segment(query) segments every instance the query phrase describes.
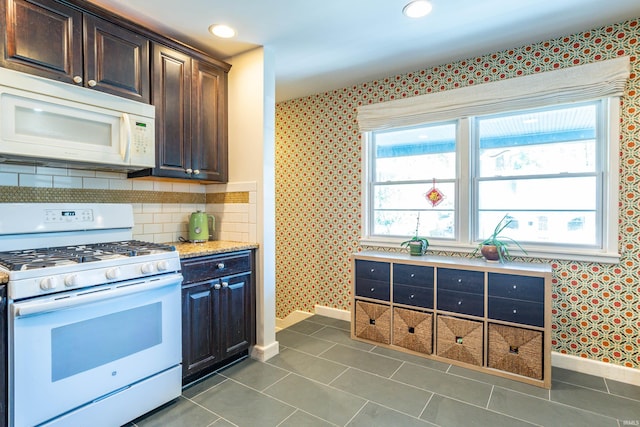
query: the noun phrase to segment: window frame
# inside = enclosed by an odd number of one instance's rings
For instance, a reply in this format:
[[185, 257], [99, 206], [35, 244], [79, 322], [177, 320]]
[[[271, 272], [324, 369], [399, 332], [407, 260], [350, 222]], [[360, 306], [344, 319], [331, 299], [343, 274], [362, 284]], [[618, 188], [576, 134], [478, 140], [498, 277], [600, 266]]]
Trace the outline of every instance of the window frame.
[[[601, 113], [597, 137], [603, 142], [598, 144], [602, 185], [601, 205], [597, 207], [598, 225], [601, 229], [602, 242], [599, 248], [589, 248], [573, 246], [525, 244], [526, 255], [516, 247], [510, 249], [511, 255], [531, 258], [556, 259], [608, 263], [619, 263], [621, 255], [618, 251], [618, 210], [619, 176], [620, 96], [609, 96], [596, 99], [584, 100], [575, 103], [601, 101]], [[457, 119], [456, 161], [458, 177], [457, 181], [455, 207], [456, 235], [453, 241], [430, 238], [430, 251], [468, 254], [476, 248], [478, 240], [474, 239], [477, 205], [475, 190], [477, 186], [476, 173], [471, 169], [475, 166], [472, 118], [462, 116]], [[362, 133], [362, 194], [361, 198], [362, 214], [360, 243], [364, 246], [384, 248], [399, 248], [400, 243], [407, 238], [389, 237], [371, 234], [374, 208], [372, 197], [374, 193], [373, 170], [374, 156], [372, 131]], [[572, 105], [570, 101], [547, 106]], [[506, 113], [519, 111], [514, 109], [501, 112]], [[540, 105], [531, 107], [538, 110]]]

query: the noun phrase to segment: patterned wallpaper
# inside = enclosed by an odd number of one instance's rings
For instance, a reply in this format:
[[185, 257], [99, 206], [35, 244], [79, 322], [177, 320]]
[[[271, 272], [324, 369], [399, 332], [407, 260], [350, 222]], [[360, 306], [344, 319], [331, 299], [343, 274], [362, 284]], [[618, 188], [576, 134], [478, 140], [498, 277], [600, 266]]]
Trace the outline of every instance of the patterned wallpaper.
[[624, 257], [615, 265], [551, 260], [554, 269], [552, 342], [554, 351], [630, 367], [640, 367], [640, 142], [640, 44], [640, 18], [568, 36], [352, 86], [317, 95], [287, 101], [277, 105], [276, 129], [277, 317], [282, 318], [295, 310], [312, 311], [316, 304], [350, 311], [350, 254], [359, 250], [361, 171], [361, 145], [356, 118], [358, 105], [425, 94], [629, 55], [632, 61], [632, 74], [622, 101], [621, 119], [620, 204], [619, 242]]

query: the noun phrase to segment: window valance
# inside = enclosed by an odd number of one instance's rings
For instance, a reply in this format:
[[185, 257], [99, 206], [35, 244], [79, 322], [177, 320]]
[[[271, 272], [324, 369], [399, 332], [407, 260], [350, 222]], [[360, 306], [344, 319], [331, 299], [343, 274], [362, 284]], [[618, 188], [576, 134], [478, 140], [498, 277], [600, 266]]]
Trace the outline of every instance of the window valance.
[[609, 60], [493, 82], [419, 96], [360, 106], [358, 110], [358, 124], [361, 132], [416, 125], [422, 123], [447, 120], [474, 115], [480, 115], [594, 99], [610, 96], [622, 96], [630, 73], [630, 58], [626, 56]]

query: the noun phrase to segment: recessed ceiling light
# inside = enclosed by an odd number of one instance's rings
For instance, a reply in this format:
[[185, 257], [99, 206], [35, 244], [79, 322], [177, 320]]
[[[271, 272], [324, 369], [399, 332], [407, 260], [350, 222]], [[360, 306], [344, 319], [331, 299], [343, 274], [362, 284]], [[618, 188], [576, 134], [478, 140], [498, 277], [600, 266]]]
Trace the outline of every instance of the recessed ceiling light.
[[222, 24], [214, 24], [209, 27], [209, 32], [214, 35], [221, 38], [231, 38], [236, 35], [236, 31], [232, 28], [226, 25]]
[[423, 17], [430, 13], [432, 9], [432, 5], [430, 1], [426, 0], [414, 0], [404, 6], [403, 11], [404, 15], [410, 18], [418, 18]]

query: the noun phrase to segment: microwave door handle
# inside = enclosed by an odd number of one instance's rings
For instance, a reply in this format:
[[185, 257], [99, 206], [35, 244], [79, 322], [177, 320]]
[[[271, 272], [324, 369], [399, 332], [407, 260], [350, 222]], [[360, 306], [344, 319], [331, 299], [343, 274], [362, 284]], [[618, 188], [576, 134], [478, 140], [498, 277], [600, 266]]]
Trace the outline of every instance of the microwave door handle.
[[130, 159], [130, 155], [132, 135], [131, 124], [129, 114], [125, 113], [122, 113], [122, 119], [124, 130], [124, 134], [121, 140], [120, 149], [120, 153], [125, 163], [129, 163]]

